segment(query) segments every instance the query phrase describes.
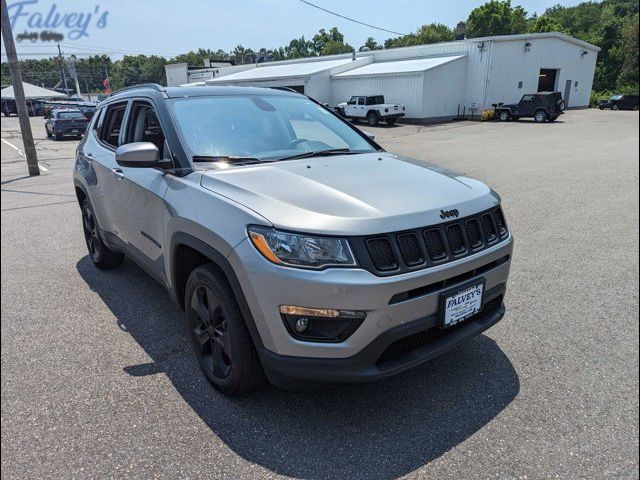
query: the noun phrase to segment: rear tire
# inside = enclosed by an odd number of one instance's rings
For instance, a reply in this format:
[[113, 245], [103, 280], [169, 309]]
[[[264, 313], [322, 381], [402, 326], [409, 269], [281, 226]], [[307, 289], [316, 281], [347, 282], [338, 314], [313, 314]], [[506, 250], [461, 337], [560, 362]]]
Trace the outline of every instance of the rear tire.
[[259, 358], [240, 310], [233, 293], [225, 277], [211, 264], [205, 264], [193, 270], [188, 278], [185, 291], [185, 310], [187, 314], [188, 327], [198, 362], [209, 381], [219, 390], [226, 395], [237, 395], [254, 389], [264, 383], [265, 377]]
[[534, 121], [537, 123], [542, 123], [546, 122], [548, 118], [546, 113], [542, 110], [538, 110], [538, 111], [534, 113]]
[[366, 117], [369, 126], [370, 126], [374, 127], [378, 125], [378, 115], [374, 112], [369, 112]]
[[605, 106], [604, 105], [600, 105], [597, 107], [601, 110], [604, 110], [605, 108]]
[[101, 237], [100, 230], [94, 213], [88, 200], [84, 199], [82, 203], [82, 212], [83, 230], [90, 258], [95, 266], [100, 269], [109, 269], [121, 265], [124, 260], [124, 254], [110, 249], [105, 245]]

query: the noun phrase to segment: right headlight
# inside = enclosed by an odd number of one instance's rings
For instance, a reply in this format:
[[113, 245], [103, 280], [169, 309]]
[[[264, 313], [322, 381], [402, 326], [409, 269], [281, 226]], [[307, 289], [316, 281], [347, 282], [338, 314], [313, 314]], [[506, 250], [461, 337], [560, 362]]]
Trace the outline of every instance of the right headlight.
[[279, 231], [271, 228], [253, 226], [248, 229], [250, 238], [253, 244], [262, 255], [273, 263], [288, 266], [301, 268], [320, 269], [330, 266], [357, 266], [355, 259], [347, 240], [345, 239]]

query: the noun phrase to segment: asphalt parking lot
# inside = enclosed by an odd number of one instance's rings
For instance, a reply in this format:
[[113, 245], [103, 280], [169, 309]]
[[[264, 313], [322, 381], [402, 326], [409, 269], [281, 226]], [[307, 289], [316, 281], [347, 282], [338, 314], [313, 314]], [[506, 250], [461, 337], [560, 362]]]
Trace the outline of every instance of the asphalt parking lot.
[[504, 320], [474, 341], [425, 365], [384, 382], [303, 393], [283, 392], [269, 386], [241, 398], [226, 398], [216, 392], [198, 371], [183, 326], [183, 315], [157, 283], [128, 261], [116, 271], [96, 271], [88, 259], [71, 179], [75, 141], [53, 142], [45, 138], [42, 119], [32, 119], [44, 174], [28, 179], [24, 157], [6, 142], [22, 149], [16, 117], [2, 119], [2, 243], [2, 478], [274, 478], [282, 476], [307, 479], [484, 478], [638, 478], [638, 126], [638, 112], [570, 111], [554, 124], [464, 122], [433, 126], [364, 127], [388, 150], [441, 164], [485, 181], [502, 195], [507, 219], [516, 242]]

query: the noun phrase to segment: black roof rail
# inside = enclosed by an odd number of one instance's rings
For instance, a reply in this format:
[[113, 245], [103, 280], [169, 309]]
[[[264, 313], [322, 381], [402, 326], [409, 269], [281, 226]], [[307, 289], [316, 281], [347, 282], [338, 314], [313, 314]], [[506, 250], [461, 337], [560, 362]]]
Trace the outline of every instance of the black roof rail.
[[108, 96], [112, 96], [122, 92], [134, 89], [147, 88], [153, 89], [160, 92], [166, 92], [165, 87], [162, 86], [156, 83], [140, 83], [142, 84], [137, 84], [124, 87], [113, 92]]

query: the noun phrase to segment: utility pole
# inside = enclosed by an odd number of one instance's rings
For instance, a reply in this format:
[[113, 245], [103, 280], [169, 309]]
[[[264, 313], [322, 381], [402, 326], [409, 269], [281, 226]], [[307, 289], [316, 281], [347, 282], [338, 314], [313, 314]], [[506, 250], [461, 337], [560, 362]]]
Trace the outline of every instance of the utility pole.
[[1, 29], [6, 51], [6, 55], [8, 60], [16, 105], [22, 136], [25, 156], [27, 161], [29, 176], [36, 176], [40, 174], [37, 156], [30, 123], [19, 64], [11, 26], [9, 19], [8, 10], [6, 0], [1, 0], [2, 8]]
[[68, 65], [73, 78], [74, 78], [75, 82], [76, 90], [76, 95], [81, 98], [81, 95], [79, 82], [77, 74], [76, 61], [76, 59], [74, 55], [70, 55]]
[[68, 95], [68, 92], [66, 80], [66, 76], [64, 70], [63, 56], [62, 55], [60, 44], [58, 43], [57, 45], [59, 54], [58, 57], [58, 62], [60, 70], [59, 69], [60, 74], [60, 78], [62, 82], [65, 95]]

